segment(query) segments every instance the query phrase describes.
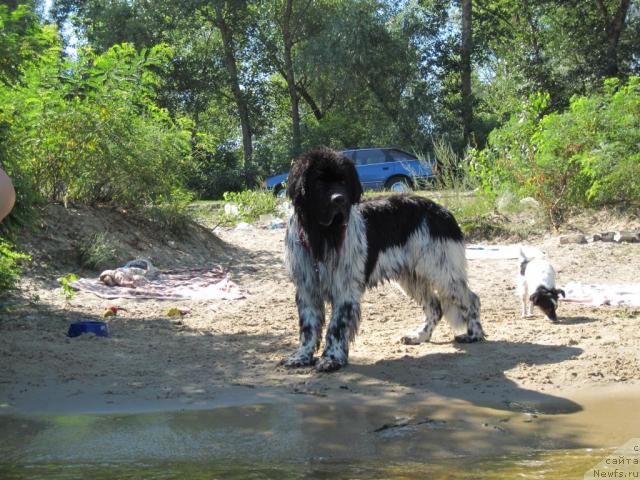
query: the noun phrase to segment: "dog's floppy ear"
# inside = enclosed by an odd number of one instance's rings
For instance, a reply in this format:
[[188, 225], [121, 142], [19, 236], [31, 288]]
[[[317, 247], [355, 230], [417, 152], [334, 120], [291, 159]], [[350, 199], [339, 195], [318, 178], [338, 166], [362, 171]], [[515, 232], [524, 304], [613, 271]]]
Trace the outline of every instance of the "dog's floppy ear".
[[295, 205], [299, 205], [306, 194], [306, 176], [308, 160], [304, 155], [294, 160], [287, 180], [287, 193]]
[[552, 291], [543, 286], [539, 286], [536, 290], [530, 297], [530, 301], [537, 305], [543, 298], [548, 297], [552, 295]]
[[352, 193], [353, 203], [359, 203], [361, 199], [363, 192], [362, 186], [359, 180], [359, 178], [356, 171], [355, 180], [352, 185], [353, 190]]
[[564, 299], [565, 297], [566, 299], [565, 291], [562, 289], [555, 289], [554, 287], [553, 291], [556, 295], [557, 297], [560, 293]]
[[359, 203], [361, 199], [363, 192], [362, 186], [355, 166], [351, 160], [345, 157], [344, 158], [344, 171], [349, 189], [350, 189], [350, 195], [353, 204]]
[[537, 292], [536, 292], [531, 295], [530, 295], [529, 299], [532, 303], [537, 304], [540, 296], [541, 295]]

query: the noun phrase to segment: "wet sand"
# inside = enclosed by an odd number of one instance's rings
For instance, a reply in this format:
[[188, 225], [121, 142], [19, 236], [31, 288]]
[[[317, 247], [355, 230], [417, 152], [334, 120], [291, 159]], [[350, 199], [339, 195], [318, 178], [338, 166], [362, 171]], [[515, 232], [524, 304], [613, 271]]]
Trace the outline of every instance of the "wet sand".
[[[75, 404], [76, 413], [68, 412], [69, 405], [52, 403], [36, 414], [32, 411], [0, 415], [0, 461], [36, 462], [48, 459], [73, 462], [121, 462], [154, 459], [181, 461], [193, 459], [223, 460], [235, 462], [306, 462], [313, 459], [357, 462], [369, 460], [407, 462], [471, 456], [478, 457], [534, 453], [539, 451], [614, 448], [640, 435], [640, 389], [604, 387], [587, 392], [582, 391], [560, 397], [519, 399], [507, 404], [480, 406], [473, 402], [437, 395], [410, 396], [394, 395], [364, 398], [343, 393], [327, 398], [293, 395], [284, 396], [268, 389], [227, 389], [217, 400], [194, 405], [134, 403], [118, 406], [118, 412], [90, 404], [90, 399], [80, 397]], [[160, 411], [148, 411], [154, 406]]]

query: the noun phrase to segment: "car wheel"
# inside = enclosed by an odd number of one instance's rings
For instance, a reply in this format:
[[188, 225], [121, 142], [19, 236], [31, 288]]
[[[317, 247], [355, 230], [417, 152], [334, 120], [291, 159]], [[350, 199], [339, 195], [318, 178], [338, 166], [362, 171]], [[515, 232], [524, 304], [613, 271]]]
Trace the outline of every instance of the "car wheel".
[[409, 192], [413, 190], [411, 182], [408, 178], [400, 176], [396, 176], [398, 177], [393, 177], [388, 180], [386, 184], [386, 189], [393, 192], [398, 193], [404, 193]]
[[281, 185], [275, 186], [274, 193], [277, 198], [285, 198], [286, 196], [286, 189]]

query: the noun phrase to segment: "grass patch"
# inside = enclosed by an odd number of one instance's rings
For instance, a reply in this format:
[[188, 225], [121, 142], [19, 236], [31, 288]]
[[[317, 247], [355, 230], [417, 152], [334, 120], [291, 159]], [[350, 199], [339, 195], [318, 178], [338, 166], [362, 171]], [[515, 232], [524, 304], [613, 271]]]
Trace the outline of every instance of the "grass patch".
[[499, 211], [492, 196], [488, 196], [481, 193], [434, 192], [430, 197], [450, 211], [459, 223], [467, 241], [483, 241], [501, 238], [513, 241], [520, 241], [537, 236], [546, 230], [546, 225], [541, 222], [542, 217], [539, 211], [519, 206], [517, 202], [513, 202], [516, 206], [508, 210], [510, 214], [506, 215]]
[[[539, 221], [540, 215], [529, 207], [522, 207], [516, 199], [509, 203], [509, 212], [513, 212], [513, 220], [500, 212], [496, 205], [495, 198], [478, 191], [471, 191], [456, 189], [448, 190], [433, 190], [417, 191], [413, 193], [431, 199], [451, 211], [459, 224], [467, 240], [479, 241], [503, 238], [520, 240], [539, 235], [546, 228]], [[263, 214], [278, 214], [279, 200], [271, 192], [257, 191], [244, 191], [235, 193], [226, 193], [224, 201], [201, 201], [192, 203], [190, 209], [198, 218], [199, 222], [209, 227], [217, 225], [233, 226], [240, 222], [253, 223]], [[397, 194], [392, 192], [380, 191], [365, 191], [364, 199]], [[227, 204], [232, 206], [231, 210], [224, 208]]]
[[175, 189], [170, 196], [165, 199], [165, 201], [147, 207], [144, 212], [147, 219], [158, 226], [163, 230], [167, 230], [179, 236], [183, 236], [189, 231], [189, 227], [194, 219], [190, 207], [193, 198], [190, 192], [178, 189]]
[[208, 209], [215, 209], [223, 207], [226, 202], [223, 200], [195, 200], [190, 203], [190, 208], [195, 209], [201, 208]]
[[164, 205], [157, 205], [149, 207], [145, 210], [145, 215], [148, 220], [162, 229], [167, 230], [179, 236], [184, 236], [194, 218], [192, 212], [185, 206], [179, 206], [170, 204]]
[[194, 221], [208, 228], [213, 228], [220, 224], [219, 218], [220, 214], [224, 207], [225, 202], [222, 200], [200, 200], [191, 202], [188, 207], [189, 212]]
[[[268, 214], [276, 214], [279, 201], [271, 192], [258, 190], [247, 190], [240, 192], [224, 192], [224, 207], [219, 209], [218, 218], [219, 224], [231, 226], [241, 222], [251, 223], [257, 221], [261, 215]], [[228, 209], [225, 209], [226, 205], [230, 205]]]

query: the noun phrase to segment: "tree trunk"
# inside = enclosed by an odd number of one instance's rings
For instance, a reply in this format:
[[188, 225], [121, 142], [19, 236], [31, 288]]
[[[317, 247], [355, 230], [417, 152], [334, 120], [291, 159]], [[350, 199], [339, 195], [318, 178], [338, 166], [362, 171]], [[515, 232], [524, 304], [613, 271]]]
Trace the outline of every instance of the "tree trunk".
[[297, 85], [297, 89], [299, 94], [302, 99], [304, 99], [307, 104], [311, 109], [313, 113], [316, 120], [320, 121], [324, 117], [324, 113], [315, 101], [311, 95], [306, 88], [302, 85]]
[[286, 79], [291, 103], [292, 137], [292, 153], [294, 157], [300, 153], [301, 149], [300, 118], [299, 113], [299, 99], [298, 92], [296, 88], [292, 57], [293, 38], [291, 30], [291, 20], [293, 5], [293, 0], [287, 0], [286, 3], [282, 26], [284, 45], [284, 59]]
[[608, 9], [603, 0], [596, 0], [603, 17], [607, 39], [607, 64], [605, 74], [610, 77], [617, 76], [619, 72], [618, 57], [618, 45], [621, 34], [624, 29], [626, 16], [630, 5], [630, 0], [620, 0], [618, 7], [613, 17], [610, 17]]
[[471, 139], [473, 115], [473, 101], [471, 87], [471, 54], [473, 46], [472, 37], [472, 0], [462, 0], [462, 37], [461, 60], [461, 85], [462, 107], [463, 133], [463, 137], [465, 145], [469, 145]]
[[[303, 83], [298, 82], [296, 85], [296, 89], [298, 96], [298, 104], [300, 103], [300, 99], [304, 100], [312, 111], [315, 118], [319, 121], [324, 117], [324, 113], [306, 88]], [[273, 60], [275, 67], [280, 75], [286, 80], [287, 76], [286, 69], [281, 65], [279, 61]]]
[[235, 56], [235, 47], [232, 32], [224, 17], [220, 4], [216, 1], [215, 8], [216, 16], [215, 23], [221, 34], [224, 52], [224, 61], [227, 72], [236, 103], [241, 125], [243, 146], [244, 168], [245, 179], [250, 187], [253, 180], [252, 149], [252, 133], [247, 102], [244, 94], [240, 86], [237, 66]]

